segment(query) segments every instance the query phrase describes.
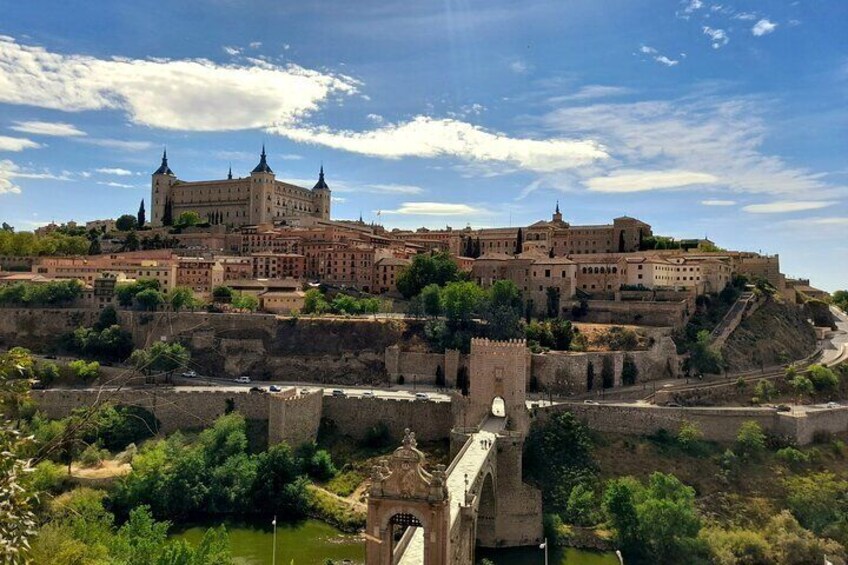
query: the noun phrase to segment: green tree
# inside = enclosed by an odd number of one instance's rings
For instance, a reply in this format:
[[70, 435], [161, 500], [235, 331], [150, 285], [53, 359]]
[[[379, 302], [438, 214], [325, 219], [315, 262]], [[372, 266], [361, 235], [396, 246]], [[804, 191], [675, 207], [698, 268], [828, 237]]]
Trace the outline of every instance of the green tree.
[[128, 214], [124, 214], [117, 219], [115, 223], [116, 229], [123, 232], [129, 232], [138, 228], [139, 226], [136, 216]]
[[792, 379], [790, 383], [796, 398], [796, 404], [801, 404], [801, 400], [803, 396], [813, 395], [812, 394], [815, 388], [811, 380], [805, 376], [801, 375], [797, 375]]
[[766, 446], [766, 437], [761, 426], [755, 421], [751, 420], [743, 422], [738, 431], [736, 439], [736, 443], [739, 449], [740, 453], [746, 456], [755, 456], [764, 451]]
[[702, 373], [712, 373], [716, 374], [721, 373], [724, 361], [719, 350], [714, 347], [711, 343], [710, 333], [706, 330], [702, 330], [697, 333], [696, 341], [690, 347], [690, 362], [693, 368]]
[[178, 343], [167, 343], [159, 341], [154, 343], [150, 348], [146, 349], [137, 350], [133, 352], [130, 358], [130, 362], [134, 364], [137, 369], [147, 374], [173, 371], [185, 367], [188, 363], [190, 359], [190, 354], [187, 348]]
[[483, 316], [487, 323], [487, 331], [491, 338], [501, 340], [517, 338], [522, 334], [521, 321], [523, 309], [523, 303], [521, 292], [513, 282], [508, 280], [497, 280], [487, 292], [484, 301]]
[[68, 367], [71, 371], [74, 377], [84, 382], [92, 381], [99, 376], [100, 365], [97, 361], [87, 362], [83, 360], [74, 360], [69, 363]]
[[396, 286], [403, 296], [408, 299], [419, 294], [423, 288], [430, 284], [435, 284], [442, 286], [461, 279], [460, 273], [457, 264], [448, 253], [435, 252], [433, 253], [416, 255], [409, 266], [405, 267], [398, 275]]
[[442, 305], [441, 288], [438, 284], [432, 283], [422, 289], [420, 295], [424, 313], [428, 316], [437, 317], [442, 314]]
[[830, 472], [825, 471], [811, 474], [803, 477], [793, 476], [788, 477], [784, 482], [787, 489], [787, 503], [790, 509], [801, 525], [820, 535], [827, 535], [828, 529], [832, 526], [840, 523], [844, 525], [848, 517], [848, 480], [837, 476]]
[[[231, 301], [233, 294], [233, 289], [228, 286], [221, 285], [213, 288], [212, 293], [213, 300], [216, 302], [221, 302], [228, 303]], [[308, 297], [308, 290], [307, 295]]]
[[303, 312], [307, 314], [321, 314], [329, 311], [330, 307], [321, 291], [313, 288], [306, 291], [304, 301]]
[[832, 295], [832, 303], [843, 311], [843, 312], [848, 313], [848, 290], [836, 290]]
[[256, 296], [249, 294], [240, 292], [236, 292], [233, 296], [231, 303], [234, 308], [253, 312], [257, 310], [259, 306], [259, 300]]
[[140, 242], [138, 237], [135, 231], [130, 231], [126, 236], [123, 242], [121, 247], [121, 251], [126, 251], [130, 252], [137, 251], [140, 247]]
[[474, 315], [479, 312], [484, 296], [482, 289], [474, 283], [470, 282], [453, 282], [445, 286], [442, 292], [442, 299], [445, 316], [449, 323], [456, 325], [464, 325], [468, 323]]
[[817, 391], [831, 391], [837, 388], [839, 384], [839, 377], [834, 371], [829, 368], [819, 364], [813, 365], [808, 369], [808, 376]]
[[180, 228], [191, 227], [195, 226], [202, 223], [200, 215], [194, 211], [187, 211], [181, 213], [178, 217], [175, 225]]
[[548, 318], [555, 318], [559, 317], [560, 311], [560, 289], [556, 287], [546, 287], [546, 310]]
[[258, 460], [256, 479], [252, 489], [253, 495], [253, 507], [260, 513], [267, 515], [285, 515], [293, 518], [304, 515], [307, 509], [306, 492], [306, 483], [299, 475], [299, 466], [288, 445], [281, 443], [270, 448], [259, 455]]
[[199, 302], [191, 288], [185, 287], [175, 287], [168, 295], [167, 300], [171, 307], [175, 311], [179, 311], [183, 309], [193, 309], [198, 306]]
[[770, 380], [764, 379], [760, 379], [755, 386], [754, 391], [754, 396], [762, 402], [768, 402], [777, 392], [775, 385]]
[[135, 301], [142, 310], [150, 311], [154, 311], [164, 305], [165, 299], [163, 295], [160, 291], [150, 288], [148, 288], [135, 295]]

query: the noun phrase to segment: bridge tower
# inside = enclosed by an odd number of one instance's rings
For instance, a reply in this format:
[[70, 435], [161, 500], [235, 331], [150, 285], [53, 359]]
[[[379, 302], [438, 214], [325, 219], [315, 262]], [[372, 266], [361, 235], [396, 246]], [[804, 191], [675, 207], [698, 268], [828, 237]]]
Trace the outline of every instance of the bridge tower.
[[452, 399], [454, 426], [451, 435], [451, 457], [455, 457], [467, 441], [482, 429], [498, 429], [493, 424], [501, 424], [495, 440], [496, 456], [492, 466], [494, 486], [484, 484], [480, 494], [476, 528], [476, 544], [482, 547], [510, 547], [539, 543], [543, 537], [541, 491], [523, 482], [522, 465], [523, 445], [530, 428], [530, 418], [526, 403], [526, 385], [530, 369], [530, 353], [524, 340], [495, 341], [486, 339], [472, 339], [471, 346], [468, 392], [466, 396], [455, 395]]
[[449, 565], [450, 545], [450, 498], [447, 486], [445, 467], [438, 464], [431, 474], [424, 469], [425, 456], [416, 446], [415, 434], [406, 429], [402, 446], [395, 450], [389, 459], [383, 460], [372, 469], [372, 483], [369, 495], [366, 528], [366, 565], [395, 565], [395, 556], [403, 552], [409, 542], [412, 527], [423, 528], [424, 536], [422, 565]]

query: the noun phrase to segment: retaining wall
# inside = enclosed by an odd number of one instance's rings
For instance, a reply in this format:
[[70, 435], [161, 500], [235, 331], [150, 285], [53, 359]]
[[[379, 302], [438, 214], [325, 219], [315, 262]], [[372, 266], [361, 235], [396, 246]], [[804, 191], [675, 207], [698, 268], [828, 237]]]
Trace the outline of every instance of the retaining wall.
[[417, 438], [423, 441], [439, 440], [449, 437], [452, 425], [451, 402], [410, 401], [374, 398], [324, 397], [322, 419], [333, 422], [340, 432], [357, 439], [364, 439], [369, 429], [383, 422], [388, 428], [394, 441], [402, 440], [405, 427], [415, 431]]

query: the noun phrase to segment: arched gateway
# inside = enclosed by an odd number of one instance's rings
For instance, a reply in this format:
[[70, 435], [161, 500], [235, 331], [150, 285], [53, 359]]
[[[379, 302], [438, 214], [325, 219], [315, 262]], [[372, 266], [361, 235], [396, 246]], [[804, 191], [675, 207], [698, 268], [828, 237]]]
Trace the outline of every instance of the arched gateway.
[[452, 397], [454, 425], [451, 435], [451, 467], [438, 466], [429, 474], [424, 468], [425, 456], [416, 446], [414, 434], [407, 430], [401, 447], [373, 469], [366, 528], [366, 565], [472, 565], [476, 546], [505, 547], [539, 544], [542, 536], [541, 492], [523, 482], [521, 465], [523, 445], [529, 426], [529, 416], [526, 405], [525, 384], [529, 368], [529, 352], [523, 340], [499, 342], [475, 338], [472, 342], [468, 395]]

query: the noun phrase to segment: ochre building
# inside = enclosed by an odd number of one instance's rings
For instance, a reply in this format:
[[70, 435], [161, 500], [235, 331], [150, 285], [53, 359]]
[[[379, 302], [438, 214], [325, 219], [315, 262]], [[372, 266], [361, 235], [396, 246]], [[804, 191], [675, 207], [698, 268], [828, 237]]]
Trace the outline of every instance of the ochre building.
[[263, 146], [259, 163], [246, 178], [233, 178], [231, 169], [226, 179], [203, 181], [185, 181], [178, 179], [168, 165], [167, 153], [163, 153], [161, 165], [153, 174], [151, 180], [152, 226], [170, 225], [184, 212], [194, 211], [211, 224], [238, 227], [249, 225], [282, 223], [287, 218], [308, 216], [329, 221], [331, 204], [331, 191], [324, 179], [323, 166], [320, 171], [318, 181], [312, 190], [277, 180], [273, 171], [268, 164]]

